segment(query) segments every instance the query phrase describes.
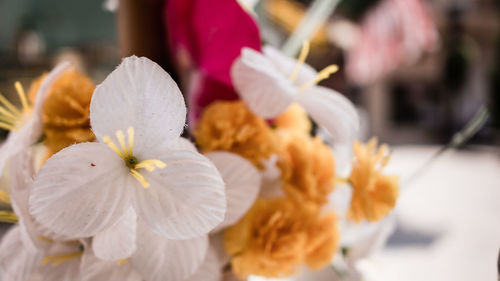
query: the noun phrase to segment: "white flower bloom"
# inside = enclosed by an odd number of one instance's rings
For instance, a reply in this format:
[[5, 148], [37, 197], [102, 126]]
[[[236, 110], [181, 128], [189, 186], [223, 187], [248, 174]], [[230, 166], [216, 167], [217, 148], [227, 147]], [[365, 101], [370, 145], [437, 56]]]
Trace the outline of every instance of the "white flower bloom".
[[360, 126], [357, 113], [351, 102], [341, 94], [333, 90], [316, 85], [321, 81], [325, 79], [338, 70], [336, 65], [329, 66], [318, 73], [309, 66], [304, 63], [309, 51], [309, 43], [306, 42], [299, 57], [298, 61], [285, 56], [275, 49], [268, 46], [263, 48], [263, 54], [249, 48], [243, 48], [241, 55], [234, 63], [231, 70], [231, 76], [235, 87], [243, 100], [254, 113], [264, 118], [269, 119], [276, 117], [285, 111], [291, 103], [295, 102], [301, 105], [313, 119], [321, 126], [325, 127], [334, 137], [338, 144], [350, 144]]
[[[182, 281], [191, 276], [203, 265], [207, 251], [208, 243], [208, 239], [207, 235], [188, 240], [172, 240], [156, 234], [150, 231], [149, 228], [139, 221], [137, 231], [137, 246], [135, 251], [129, 258], [118, 261], [108, 261], [99, 259], [93, 255], [86, 253], [83, 259], [82, 268], [82, 281], [107, 280], [135, 280], [158, 281], [167, 280], [178, 281]], [[129, 279], [121, 279], [125, 277]]]
[[202, 155], [178, 145], [180, 135], [184, 127], [186, 112], [184, 100], [176, 84], [160, 66], [146, 58], [128, 57], [97, 87], [93, 95], [90, 108], [91, 126], [99, 142], [77, 144], [64, 149], [51, 157], [39, 170], [30, 199], [30, 211], [40, 223], [55, 232], [74, 237], [90, 237], [111, 228], [132, 207], [140, 220], [145, 222], [154, 232], [170, 239], [190, 239], [206, 234], [223, 220], [226, 206], [224, 184], [217, 170], [211, 162]]
[[7, 161], [13, 156], [26, 149], [37, 141], [41, 137], [43, 124], [41, 116], [41, 112], [43, 104], [51, 86], [57, 79], [70, 65], [68, 62], [63, 62], [57, 66], [46, 76], [37, 92], [34, 105], [30, 106], [26, 95], [20, 83], [16, 82], [15, 86], [19, 96], [22, 105], [22, 109], [17, 108], [4, 97], [0, 93], [0, 128], [5, 129], [10, 131], [9, 135], [0, 148], [0, 173], [1, 175]]

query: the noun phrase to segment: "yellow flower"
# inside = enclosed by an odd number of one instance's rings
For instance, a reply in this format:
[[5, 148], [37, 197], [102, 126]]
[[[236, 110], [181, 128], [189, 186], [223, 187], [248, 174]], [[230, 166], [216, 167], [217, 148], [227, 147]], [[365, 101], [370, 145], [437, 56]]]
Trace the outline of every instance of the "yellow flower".
[[261, 199], [257, 200], [247, 214], [236, 224], [226, 230], [224, 236], [224, 242], [227, 252], [232, 256], [231, 261], [232, 270], [239, 278], [246, 279], [250, 274], [268, 277], [284, 277], [292, 275], [299, 267], [304, 259], [308, 236], [306, 229], [310, 222], [308, 213], [299, 208], [292, 202], [284, 198], [274, 199]]
[[[80, 142], [93, 141], [95, 137], [90, 128], [89, 119], [89, 110], [91, 98], [95, 86], [89, 78], [75, 70], [69, 70], [60, 76], [51, 87], [43, 106], [42, 114], [45, 136], [44, 143], [48, 150], [48, 156], [49, 156], [72, 144]], [[36, 93], [46, 75], [44, 75], [32, 83], [29, 92], [30, 99], [34, 101]]]
[[326, 266], [331, 262], [339, 244], [340, 238], [337, 226], [337, 218], [334, 213], [330, 212], [319, 218], [308, 230], [308, 241], [306, 251], [305, 261], [309, 268], [318, 270]]
[[354, 144], [354, 148], [355, 158], [349, 180], [353, 188], [353, 192], [350, 209], [348, 213], [348, 217], [356, 222], [364, 220], [375, 221], [379, 220], [388, 214], [395, 205], [398, 195], [398, 177], [382, 174], [382, 170], [386, 165], [389, 159], [388, 150], [388, 146], [384, 144], [377, 151], [377, 139], [373, 138], [365, 145], [357, 141]]
[[313, 203], [319, 206], [327, 202], [328, 196], [333, 190], [335, 186], [335, 164], [332, 152], [329, 147], [324, 144], [321, 139], [302, 134], [295, 132], [289, 132], [279, 131], [279, 139], [281, 148], [280, 153], [280, 159], [277, 165], [281, 168], [282, 174], [283, 188], [286, 194], [298, 202], [302, 203], [305, 201]]
[[339, 236], [336, 224], [337, 220], [333, 213], [328, 213], [320, 217], [316, 211], [308, 208], [300, 208], [292, 201], [286, 198], [263, 199], [259, 198], [245, 216], [236, 224], [225, 230], [224, 237], [224, 245], [231, 258], [232, 271], [240, 278], [245, 279], [250, 275], [256, 275], [274, 278], [286, 277], [296, 273], [305, 262], [312, 269], [320, 269], [329, 263], [337, 249]]
[[203, 113], [201, 118], [198, 122], [194, 133], [198, 144], [204, 152], [219, 150], [229, 151], [238, 154], [252, 162], [257, 167], [262, 168], [261, 162], [276, 152], [276, 138], [266, 121], [250, 112], [242, 101], [217, 101], [208, 106]]
[[292, 104], [286, 111], [276, 118], [275, 117], [274, 122], [275, 126], [279, 129], [284, 129], [292, 131], [295, 131], [299, 133], [308, 134], [311, 130], [311, 123], [306, 112], [300, 105], [296, 104]]

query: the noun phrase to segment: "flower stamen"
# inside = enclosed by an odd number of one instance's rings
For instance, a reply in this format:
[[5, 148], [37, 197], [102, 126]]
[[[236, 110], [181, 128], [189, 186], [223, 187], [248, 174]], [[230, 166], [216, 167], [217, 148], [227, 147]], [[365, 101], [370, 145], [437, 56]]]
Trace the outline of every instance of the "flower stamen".
[[306, 40], [307, 41], [304, 41], [302, 48], [293, 71], [289, 78], [290, 81], [293, 82], [295, 81], [297, 77], [301, 67], [305, 62], [310, 50], [310, 42]]
[[300, 92], [304, 91], [304, 90], [313, 85], [315, 85], [324, 80], [328, 78], [339, 70], [339, 67], [336, 65], [330, 65], [319, 72], [317, 76], [312, 80], [301, 85], [299, 89]]
[[78, 251], [78, 252], [63, 254], [47, 255], [42, 261], [42, 265], [52, 264], [52, 266], [57, 266], [63, 263], [72, 259], [78, 258], [83, 255], [83, 251]]
[[7, 223], [17, 223], [19, 220], [17, 216], [14, 212], [8, 211], [0, 211], [0, 222]]
[[11, 131], [16, 129], [20, 127], [20, 120], [22, 120], [23, 114], [30, 111], [30, 107], [28, 103], [27, 97], [23, 88], [21, 84], [17, 81], [14, 85], [20, 99], [22, 106], [22, 110], [18, 109], [1, 94], [0, 95], [0, 128]]
[[107, 136], [103, 136], [103, 142], [107, 144], [113, 151], [123, 159], [126, 165], [129, 169], [129, 173], [136, 179], [140, 182], [143, 188], [148, 188], [150, 185], [146, 179], [137, 169], [145, 169], [150, 172], [154, 171], [157, 168], [162, 169], [166, 167], [165, 163], [159, 160], [153, 159], [138, 161], [136, 157], [133, 154], [134, 134], [134, 130], [132, 126], [127, 129], [128, 141], [128, 146], [127, 148], [125, 137], [122, 130], [118, 130], [115, 134], [118, 141], [120, 145], [121, 149]]

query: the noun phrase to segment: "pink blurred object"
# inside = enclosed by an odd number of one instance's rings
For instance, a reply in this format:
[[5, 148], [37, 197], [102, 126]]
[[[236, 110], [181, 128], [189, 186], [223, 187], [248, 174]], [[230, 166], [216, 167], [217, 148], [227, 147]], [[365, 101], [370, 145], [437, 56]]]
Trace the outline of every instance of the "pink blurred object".
[[346, 72], [349, 80], [359, 84], [365, 84], [373, 82], [388, 74], [403, 64], [413, 62], [419, 58], [422, 53], [434, 50], [438, 43], [438, 36], [437, 29], [431, 14], [421, 0], [382, 0], [378, 5], [368, 12], [362, 22], [359, 40], [347, 53], [347, 59]]
[[181, 76], [189, 76], [187, 86], [190, 125], [198, 117], [202, 109], [213, 101], [221, 99], [226, 100], [238, 99], [238, 95], [233, 88], [229, 72], [233, 62], [240, 54], [241, 48], [249, 47], [260, 51], [261, 41], [258, 27], [254, 19], [234, 0], [219, 0], [215, 1], [201, 0], [167, 0], [165, 15], [173, 56], [177, 61]]

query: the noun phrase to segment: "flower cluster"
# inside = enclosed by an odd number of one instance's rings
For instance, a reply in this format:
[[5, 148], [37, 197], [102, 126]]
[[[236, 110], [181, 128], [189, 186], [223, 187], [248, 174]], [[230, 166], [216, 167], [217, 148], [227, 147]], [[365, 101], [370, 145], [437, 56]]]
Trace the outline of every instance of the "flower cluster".
[[[0, 270], [3, 280], [27, 281], [38, 280], [68, 281], [73, 280], [184, 281], [207, 280], [221, 281], [230, 273], [243, 280], [254, 275], [277, 278], [297, 274], [303, 266], [318, 270], [330, 264], [339, 248], [341, 232], [337, 224], [345, 218], [333, 211], [331, 199], [340, 181], [351, 183], [352, 191], [347, 218], [356, 222], [381, 220], [394, 207], [398, 193], [397, 178], [381, 172], [389, 159], [387, 146], [383, 145], [378, 150], [376, 139], [365, 145], [354, 141], [354, 158], [351, 176], [342, 180], [336, 177], [336, 165], [332, 150], [320, 137], [311, 135], [312, 120], [333, 135], [336, 149], [351, 147], [359, 124], [355, 107], [339, 93], [316, 84], [337, 70], [337, 66], [330, 66], [318, 73], [304, 62], [310, 47], [306, 43], [297, 61], [267, 46], [262, 53], [244, 47], [231, 68], [232, 83], [242, 100], [213, 102], [206, 107], [192, 129], [196, 145], [181, 137], [188, 112], [182, 94], [174, 81], [160, 66], [146, 58], [128, 57], [96, 88], [90, 79], [62, 64], [35, 81], [27, 96], [20, 84], [15, 83], [23, 109], [19, 109], [4, 98], [0, 97], [0, 127], [12, 130], [0, 150], [0, 171], [8, 164], [10, 170], [10, 192], [0, 192], [0, 201], [7, 209], [0, 211], [0, 221], [16, 223], [0, 242]], [[34, 169], [35, 158], [31, 149], [41, 138], [47, 149], [47, 157], [40, 169]]]

